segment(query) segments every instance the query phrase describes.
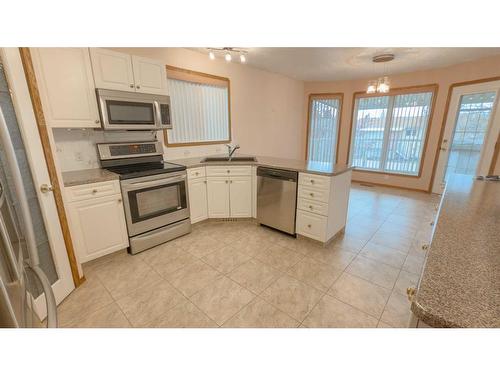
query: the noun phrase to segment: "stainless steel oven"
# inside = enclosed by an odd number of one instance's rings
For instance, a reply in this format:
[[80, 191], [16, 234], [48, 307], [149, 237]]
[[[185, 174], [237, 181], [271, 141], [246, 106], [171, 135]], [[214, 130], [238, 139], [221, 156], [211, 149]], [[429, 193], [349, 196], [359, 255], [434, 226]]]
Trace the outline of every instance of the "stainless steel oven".
[[166, 95], [158, 95], [120, 91], [115, 90], [97, 89], [97, 94], [102, 125], [105, 130], [152, 130], [171, 129], [170, 97]]
[[184, 219], [189, 218], [189, 210], [187, 190], [187, 176], [185, 171], [172, 173], [135, 178], [121, 181], [122, 192], [129, 235], [134, 236]]

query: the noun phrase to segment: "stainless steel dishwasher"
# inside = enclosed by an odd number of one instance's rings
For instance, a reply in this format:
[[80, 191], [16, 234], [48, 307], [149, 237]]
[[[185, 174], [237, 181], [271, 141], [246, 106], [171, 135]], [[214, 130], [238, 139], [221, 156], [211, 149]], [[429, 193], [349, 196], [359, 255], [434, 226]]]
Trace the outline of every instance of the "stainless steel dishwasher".
[[257, 167], [257, 221], [261, 224], [271, 227], [295, 236], [296, 203], [297, 199], [297, 187], [298, 173], [294, 171], [263, 167]]

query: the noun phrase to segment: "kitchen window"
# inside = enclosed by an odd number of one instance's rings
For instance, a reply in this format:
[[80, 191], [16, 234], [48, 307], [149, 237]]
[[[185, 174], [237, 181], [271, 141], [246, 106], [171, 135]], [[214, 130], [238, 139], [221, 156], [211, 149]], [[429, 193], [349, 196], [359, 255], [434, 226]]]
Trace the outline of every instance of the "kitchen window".
[[352, 165], [359, 169], [389, 173], [416, 176], [420, 174], [420, 169], [435, 93], [435, 86], [411, 92], [406, 90], [399, 94], [392, 94], [380, 96], [366, 95], [356, 97], [353, 114], [352, 140], [350, 158]]
[[227, 143], [231, 141], [230, 102], [230, 83], [228, 78], [216, 76], [174, 67], [167, 65], [167, 73], [172, 115], [172, 129], [165, 130], [165, 143], [170, 146], [183, 146], [208, 144]]
[[307, 160], [312, 163], [318, 166], [327, 166], [336, 162], [339, 124], [342, 98], [342, 94], [311, 94], [309, 98], [308, 133]]

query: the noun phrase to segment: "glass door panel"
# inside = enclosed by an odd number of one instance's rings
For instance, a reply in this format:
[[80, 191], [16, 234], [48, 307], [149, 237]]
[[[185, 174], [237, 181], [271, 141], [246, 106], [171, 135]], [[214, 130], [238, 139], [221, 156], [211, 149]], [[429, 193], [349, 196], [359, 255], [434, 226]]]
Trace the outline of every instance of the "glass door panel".
[[488, 131], [491, 115], [494, 107], [496, 96], [496, 92], [486, 92], [463, 95], [461, 96], [456, 118], [456, 121], [449, 152], [449, 156], [446, 168], [445, 181], [450, 174], [456, 173], [471, 175], [475, 175], [481, 158], [481, 153], [486, 134]]

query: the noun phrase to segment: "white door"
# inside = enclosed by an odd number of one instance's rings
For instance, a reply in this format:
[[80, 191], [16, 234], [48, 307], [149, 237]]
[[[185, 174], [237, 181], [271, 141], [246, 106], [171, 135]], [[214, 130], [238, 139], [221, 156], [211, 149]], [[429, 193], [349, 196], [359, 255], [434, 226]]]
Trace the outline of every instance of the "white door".
[[230, 182], [230, 209], [231, 217], [237, 218], [246, 217], [252, 217], [252, 180], [251, 176], [242, 176], [240, 177], [231, 177]]
[[195, 179], [188, 182], [189, 199], [190, 211], [190, 219], [192, 224], [204, 220], [208, 218], [207, 195], [207, 183], [205, 179]]
[[500, 131], [500, 116], [497, 110], [497, 106], [500, 89], [500, 81], [494, 81], [485, 83], [463, 86], [454, 88], [451, 99], [442, 142], [432, 190], [435, 193], [442, 194], [447, 177], [454, 173], [470, 175], [487, 175], [492, 165], [495, 147]]
[[207, 191], [208, 213], [208, 218], [226, 218], [230, 216], [229, 201], [229, 177], [207, 177]]
[[140, 92], [153, 94], [168, 95], [167, 85], [166, 66], [162, 63], [155, 60], [137, 56], [132, 56], [132, 61], [135, 83], [135, 88], [137, 92]]
[[90, 53], [95, 84], [96, 88], [126, 91], [135, 91], [134, 79], [131, 55], [100, 48], [90, 48]]
[[[43, 184], [50, 184], [50, 180], [36, 122], [23, 68], [18, 48], [0, 48], [0, 54], [8, 81], [17, 120], [22, 136], [31, 173], [35, 187], [39, 187]], [[38, 200], [49, 243], [50, 252], [57, 276], [57, 278], [52, 284], [56, 302], [59, 303], [74, 289], [74, 285], [63, 236], [59, 222], [57, 210], [52, 192], [42, 193], [40, 189], [34, 189]], [[35, 300], [34, 309], [42, 320], [46, 315], [45, 298], [43, 294]]]
[[44, 115], [47, 126], [55, 128], [97, 128], [101, 127], [99, 116], [93, 77], [89, 53], [87, 48], [30, 48], [38, 86], [44, 111]]
[[71, 232], [79, 262], [83, 263], [125, 248], [128, 246], [128, 237], [121, 194], [69, 203], [69, 210], [72, 232]]

